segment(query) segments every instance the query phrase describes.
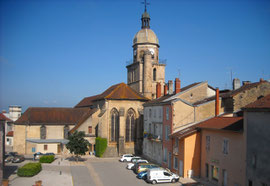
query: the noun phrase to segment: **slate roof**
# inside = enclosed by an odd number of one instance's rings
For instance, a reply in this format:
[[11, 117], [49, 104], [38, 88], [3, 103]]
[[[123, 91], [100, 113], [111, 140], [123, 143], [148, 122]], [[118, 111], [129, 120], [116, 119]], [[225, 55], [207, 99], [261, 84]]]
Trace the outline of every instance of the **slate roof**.
[[79, 123], [88, 118], [90, 113], [91, 113], [91, 109], [89, 108], [56, 108], [36, 107], [29, 107], [24, 113], [15, 123], [16, 124], [22, 124], [39, 125], [43, 124], [48, 125], [74, 125]]
[[133, 100], [146, 101], [150, 100], [146, 98], [138, 93], [126, 84], [124, 83], [120, 83], [110, 87], [102, 93], [98, 95], [85, 98], [81, 101], [75, 106], [76, 108], [81, 107], [88, 107], [93, 104], [94, 101], [103, 100], [101, 99], [118, 100]]
[[12, 120], [7, 117], [2, 113], [0, 113], [0, 119], [1, 121], [5, 121], [12, 122]]
[[244, 110], [253, 109], [270, 109], [270, 94], [268, 95], [267, 95], [263, 97], [252, 103], [251, 103], [244, 107]]

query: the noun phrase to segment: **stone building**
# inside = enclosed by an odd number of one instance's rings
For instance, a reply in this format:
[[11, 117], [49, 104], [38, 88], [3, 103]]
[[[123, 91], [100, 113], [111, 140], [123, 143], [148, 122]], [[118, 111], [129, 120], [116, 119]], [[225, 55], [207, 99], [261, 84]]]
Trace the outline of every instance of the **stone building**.
[[260, 185], [265, 186], [270, 185], [270, 175], [269, 177], [270, 171], [270, 158], [269, 160], [270, 150], [269, 146], [270, 138], [269, 134], [270, 132], [270, 94], [265, 96], [250, 104], [244, 107], [244, 132], [246, 148], [246, 177], [245, 181], [246, 181], [245, 185], [251, 186], [255, 186]]
[[[149, 99], [154, 99], [156, 96], [156, 85], [158, 82], [161, 83], [161, 86], [164, 86], [165, 78], [165, 64], [160, 62], [159, 57], [159, 43], [158, 39], [156, 35], [150, 28], [150, 17], [146, 10], [143, 14], [141, 19], [142, 23], [141, 30], [134, 35], [133, 44], [133, 62], [126, 66], [127, 70], [127, 84], [136, 91], [141, 94], [145, 97]], [[163, 89], [162, 92], [163, 95]]]
[[262, 79], [261, 78], [259, 82], [252, 83], [248, 81], [244, 82], [242, 86], [233, 86], [237, 89], [231, 90], [233, 91], [224, 92], [220, 93], [225, 110], [226, 113], [235, 113], [239, 111], [245, 106], [255, 101], [259, 98], [266, 95], [270, 94], [270, 83]]
[[[124, 83], [120, 83], [112, 86], [100, 94], [95, 96], [87, 97], [80, 101], [75, 107], [78, 108], [88, 108], [97, 109], [97, 113], [93, 115], [91, 120], [93, 128], [95, 132], [95, 135], [107, 139], [108, 143], [107, 148], [103, 156], [104, 157], [109, 157], [118, 156], [125, 153], [136, 153], [140, 154], [142, 146], [143, 126], [142, 127], [143, 120], [142, 116], [143, 112], [143, 105], [148, 99], [144, 97], [135, 91]], [[76, 126], [73, 130], [84, 130], [87, 128], [82, 124]]]
[[91, 124], [88, 119], [94, 111], [89, 108], [45, 108], [29, 107], [24, 113], [15, 123], [14, 130], [14, 143], [13, 150], [21, 154], [33, 154], [37, 152], [47, 153], [48, 152], [52, 152], [56, 154], [66, 153], [64, 146], [68, 141], [68, 133], [73, 127], [82, 123], [87, 123], [84, 125], [89, 125]]

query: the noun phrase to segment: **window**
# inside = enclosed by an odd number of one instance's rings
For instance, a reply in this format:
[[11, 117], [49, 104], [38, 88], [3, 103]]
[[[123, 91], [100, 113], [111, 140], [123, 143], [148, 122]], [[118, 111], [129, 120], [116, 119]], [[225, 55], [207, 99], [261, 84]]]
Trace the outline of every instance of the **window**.
[[36, 151], [35, 147], [32, 147], [32, 152], [36, 152]]
[[206, 172], [206, 178], [209, 178], [209, 167], [208, 163], [206, 163], [205, 172], [206, 170], [205, 174]]
[[88, 133], [91, 134], [92, 134], [92, 126], [88, 126]]
[[156, 118], [156, 109], [153, 109], [154, 113], [154, 118]]
[[178, 159], [175, 155], [174, 160], [174, 169], [177, 170], [178, 168]]
[[164, 175], [167, 176], [173, 176], [171, 174], [167, 172], [163, 172]]
[[125, 135], [126, 139], [125, 137], [126, 142], [131, 142], [131, 141], [133, 142], [135, 138], [135, 113], [133, 109], [129, 109], [127, 114], [126, 121], [126, 137]]
[[262, 186], [267, 186], [267, 184], [262, 182], [261, 185]]
[[168, 168], [171, 169], [171, 165], [172, 155], [170, 151], [168, 154]]
[[150, 110], [149, 108], [149, 118], [151, 118], [152, 112], [151, 108]]
[[253, 154], [252, 157], [252, 165], [255, 170], [256, 167], [256, 159], [257, 159], [255, 154]]
[[69, 127], [70, 126], [66, 125], [64, 127], [64, 139], [67, 139], [68, 137], [69, 131]]
[[43, 124], [40, 128], [40, 139], [46, 139], [46, 126], [44, 125]]
[[210, 151], [210, 136], [206, 136], [206, 150], [209, 151]]
[[119, 136], [119, 115], [117, 110], [116, 109], [112, 109], [111, 114], [110, 132], [110, 141], [112, 142], [116, 142], [118, 140]]
[[166, 127], [165, 134], [165, 139], [168, 140], [169, 140], [170, 130], [170, 126], [166, 125], [168, 126], [164, 126]]
[[166, 107], [166, 120], [169, 120], [169, 107]]
[[47, 151], [48, 149], [48, 145], [44, 145], [44, 151]]
[[156, 81], [156, 68], [154, 68], [153, 71], [153, 81]]
[[218, 181], [219, 177], [219, 168], [215, 166], [211, 166], [212, 178], [213, 180]]
[[167, 148], [164, 148], [163, 153], [163, 160], [166, 164], [167, 162]]
[[163, 117], [162, 116], [162, 109], [159, 109], [159, 118]]
[[253, 186], [252, 180], [248, 180], [248, 186]]
[[[223, 181], [222, 186], [227, 186], [227, 172], [224, 168], [222, 171], [223, 177]], [[234, 183], [234, 185], [235, 185], [235, 184]]]
[[224, 139], [223, 142], [223, 154], [228, 154], [228, 144], [229, 146], [228, 141], [229, 143], [228, 139]]

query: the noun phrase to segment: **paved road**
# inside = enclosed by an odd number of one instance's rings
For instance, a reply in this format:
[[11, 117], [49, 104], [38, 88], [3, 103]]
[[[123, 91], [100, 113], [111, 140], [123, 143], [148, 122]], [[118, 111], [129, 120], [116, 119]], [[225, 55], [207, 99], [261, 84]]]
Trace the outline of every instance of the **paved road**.
[[[98, 183], [94, 182], [96, 186], [147, 186], [151, 185], [142, 180], [136, 178], [136, 174], [132, 171], [126, 169], [126, 164], [128, 163], [122, 163], [118, 161], [118, 159], [90, 159], [84, 163], [88, 166], [92, 166], [92, 167], [95, 172], [94, 174], [98, 175], [97, 181], [101, 181]], [[166, 184], [162, 184], [162, 186], [176, 186], [182, 185], [179, 183], [173, 183], [175, 184], [169, 183], [164, 183]], [[89, 170], [90, 174], [93, 172]]]
[[70, 168], [73, 179], [73, 185], [76, 186], [85, 186], [89, 185], [93, 186], [96, 184], [93, 182], [93, 178], [90, 175], [88, 170], [86, 166], [71, 166]]

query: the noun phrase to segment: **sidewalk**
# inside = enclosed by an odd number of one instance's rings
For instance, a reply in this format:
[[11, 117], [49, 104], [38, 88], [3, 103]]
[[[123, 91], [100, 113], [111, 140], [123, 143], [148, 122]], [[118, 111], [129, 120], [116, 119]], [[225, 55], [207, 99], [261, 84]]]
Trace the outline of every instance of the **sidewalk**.
[[9, 178], [9, 185], [14, 186], [30, 186], [34, 185], [36, 181], [41, 180], [42, 182], [42, 186], [62, 185], [67, 186], [73, 186], [73, 181], [70, 169], [70, 164], [68, 160], [57, 158], [53, 163], [49, 164], [42, 164], [42, 171], [38, 174], [36, 176], [30, 177], [18, 177], [17, 174], [12, 174]]

